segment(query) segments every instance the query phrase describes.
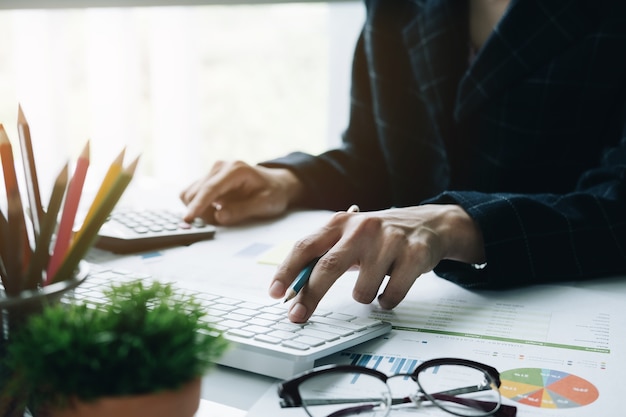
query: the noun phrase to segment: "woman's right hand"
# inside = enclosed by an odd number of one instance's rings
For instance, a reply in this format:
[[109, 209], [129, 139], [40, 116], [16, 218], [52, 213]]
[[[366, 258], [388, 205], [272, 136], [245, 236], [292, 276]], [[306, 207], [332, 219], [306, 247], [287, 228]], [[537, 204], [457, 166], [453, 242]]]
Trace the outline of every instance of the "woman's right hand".
[[286, 211], [299, 197], [302, 190], [302, 184], [292, 172], [283, 168], [269, 168], [261, 166], [252, 166], [244, 162], [238, 161], [231, 162], [223, 161], [218, 161], [213, 166], [210, 171], [205, 177], [198, 179], [180, 193], [180, 198], [187, 207], [187, 212], [183, 219], [188, 222], [199, 217], [212, 224], [231, 225], [252, 219], [276, 217]]

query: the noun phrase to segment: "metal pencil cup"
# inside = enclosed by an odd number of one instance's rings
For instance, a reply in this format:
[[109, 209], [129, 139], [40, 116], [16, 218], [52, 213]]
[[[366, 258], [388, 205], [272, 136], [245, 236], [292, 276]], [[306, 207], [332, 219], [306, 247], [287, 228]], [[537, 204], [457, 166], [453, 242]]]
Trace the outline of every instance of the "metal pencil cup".
[[45, 306], [58, 302], [62, 297], [82, 283], [87, 277], [89, 268], [85, 261], [81, 261], [75, 274], [71, 278], [48, 285], [37, 290], [22, 291], [19, 295], [7, 297], [4, 293], [0, 291], [0, 412], [0, 417], [21, 417], [25, 415], [26, 410], [19, 406], [14, 398], [7, 398], [4, 387], [10, 382], [11, 378], [10, 372], [7, 368], [4, 360], [7, 347], [10, 342], [11, 336], [30, 316], [41, 312]]

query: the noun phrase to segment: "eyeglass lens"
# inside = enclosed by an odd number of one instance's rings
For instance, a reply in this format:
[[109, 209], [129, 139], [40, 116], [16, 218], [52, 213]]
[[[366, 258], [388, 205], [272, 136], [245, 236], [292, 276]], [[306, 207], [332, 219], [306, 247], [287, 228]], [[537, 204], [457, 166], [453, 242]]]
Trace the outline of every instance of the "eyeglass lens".
[[487, 374], [472, 367], [460, 365], [440, 365], [424, 369], [418, 376], [418, 383], [408, 375], [399, 375], [389, 378], [387, 383], [373, 376], [361, 373], [334, 372], [320, 375], [303, 382], [300, 386], [299, 390], [305, 410], [312, 417], [337, 417], [357, 415], [371, 417], [384, 417], [388, 415], [399, 415], [416, 412], [420, 408], [428, 408], [428, 415], [455, 415], [471, 417], [486, 416], [493, 414], [500, 406], [500, 394], [495, 384]]
[[385, 382], [375, 377], [363, 373], [331, 372], [311, 378], [300, 384], [299, 391], [304, 408], [311, 417], [334, 417], [349, 416], [358, 414], [370, 417], [383, 417], [387, 415], [391, 404], [391, 395], [389, 389]]

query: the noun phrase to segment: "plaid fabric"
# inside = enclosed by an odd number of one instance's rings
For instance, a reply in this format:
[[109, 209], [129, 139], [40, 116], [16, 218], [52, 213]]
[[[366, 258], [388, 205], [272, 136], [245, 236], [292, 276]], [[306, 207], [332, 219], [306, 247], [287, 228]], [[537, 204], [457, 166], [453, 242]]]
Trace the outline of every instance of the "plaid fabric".
[[444, 261], [435, 269], [438, 274], [464, 285], [492, 287], [596, 277], [626, 273], [626, 2], [606, 0], [576, 0], [566, 1], [514, 0], [487, 42], [469, 65], [467, 1], [455, 0], [367, 0], [367, 20], [355, 50], [350, 122], [343, 139], [343, 147], [315, 156], [297, 152], [264, 165], [289, 167], [305, 182], [309, 198], [304, 204], [314, 208], [343, 209], [356, 202], [365, 210], [427, 203], [459, 203], [481, 226], [486, 247], [487, 266], [479, 270], [458, 262]]

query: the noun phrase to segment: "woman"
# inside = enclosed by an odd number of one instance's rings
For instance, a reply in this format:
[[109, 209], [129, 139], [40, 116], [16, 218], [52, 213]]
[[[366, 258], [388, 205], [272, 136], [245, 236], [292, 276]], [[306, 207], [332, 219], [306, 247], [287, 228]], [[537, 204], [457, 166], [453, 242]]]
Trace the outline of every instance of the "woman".
[[[584, 279], [626, 272], [626, 7], [623, 2], [590, 0], [546, 2], [531, 0], [367, 0], [367, 19], [354, 54], [350, 121], [340, 147], [315, 156], [297, 152], [253, 167], [240, 162], [217, 162], [208, 175], [182, 191], [181, 198], [188, 206], [187, 220], [199, 215], [217, 224], [230, 225], [249, 219], [276, 216], [293, 206], [342, 210], [355, 203], [361, 207], [361, 213], [338, 212], [324, 228], [298, 242], [276, 273], [269, 295], [280, 298], [299, 271], [313, 258], [321, 256], [306, 287], [295, 298], [288, 315], [293, 322], [306, 321], [332, 283], [351, 266], [358, 265], [359, 274], [352, 297], [366, 304], [377, 298], [383, 308], [395, 308], [420, 274], [431, 271], [465, 286], [498, 287], [563, 280]], [[380, 288], [387, 274], [390, 280], [380, 293]]]

